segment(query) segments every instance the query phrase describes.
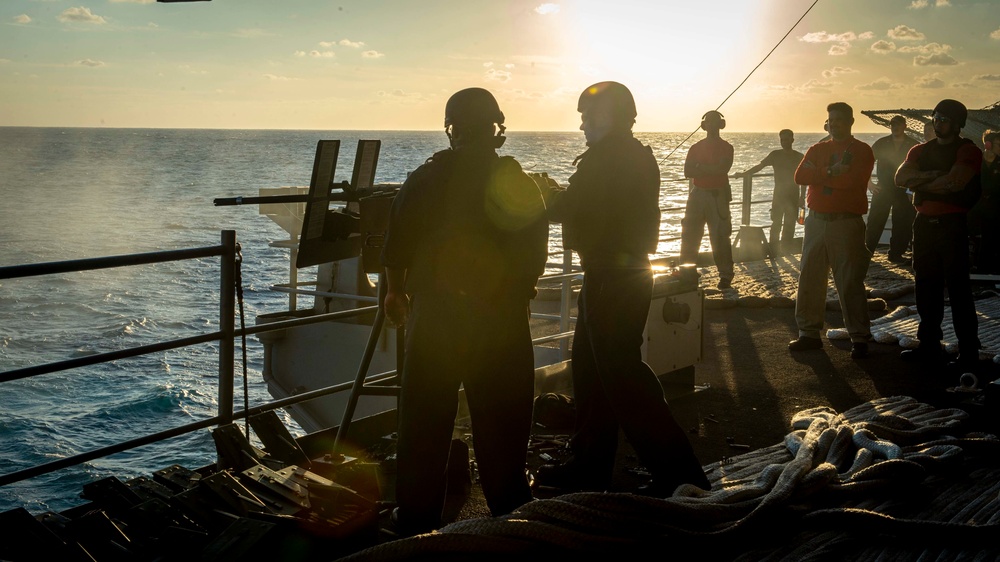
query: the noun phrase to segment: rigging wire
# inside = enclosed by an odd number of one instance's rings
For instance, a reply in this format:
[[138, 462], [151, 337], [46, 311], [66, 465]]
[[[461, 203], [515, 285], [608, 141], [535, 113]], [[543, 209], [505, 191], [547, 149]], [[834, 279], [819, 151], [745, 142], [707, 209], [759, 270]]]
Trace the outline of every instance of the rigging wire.
[[[730, 94], [716, 107], [717, 112], [746, 82], [754, 73], [771, 55], [791, 33], [820, 0], [815, 0], [796, 22], [791, 27], [772, 49], [766, 55], [750, 72]], [[667, 155], [662, 158], [659, 162], [660, 165], [671, 156], [693, 136], [700, 128], [700, 126], [693, 131]]]

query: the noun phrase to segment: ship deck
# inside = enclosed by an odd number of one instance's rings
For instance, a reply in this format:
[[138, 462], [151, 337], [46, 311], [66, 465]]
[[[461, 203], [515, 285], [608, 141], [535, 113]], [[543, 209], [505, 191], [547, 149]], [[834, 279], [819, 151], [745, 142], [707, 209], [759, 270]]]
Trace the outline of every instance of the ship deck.
[[[911, 269], [889, 263], [882, 252], [874, 257], [867, 282], [874, 322], [882, 321], [867, 358], [850, 358], [850, 341], [837, 332], [843, 325], [831, 283], [827, 320], [830, 336], [819, 351], [790, 353], [786, 343], [797, 336], [792, 302], [799, 257], [791, 256], [769, 261], [738, 264], [733, 290], [706, 289], [703, 359], [695, 365], [695, 386], [683, 390], [665, 383], [665, 394], [676, 418], [688, 431], [693, 447], [715, 487], [727, 487], [727, 467], [742, 466], [751, 476], [771, 463], [787, 463], [792, 457], [783, 443], [793, 430], [791, 420], [818, 409], [838, 413], [898, 400], [919, 404], [944, 416], [961, 411], [963, 431], [997, 432], [1000, 415], [996, 396], [987, 401], [985, 392], [959, 390], [959, 374], [941, 365], [913, 364], [898, 359], [903, 346], [912, 345], [913, 324], [890, 327], [885, 322], [914, 304]], [[379, 559], [459, 559], [478, 551], [477, 559], [494, 552], [549, 559], [554, 553], [609, 548], [608, 553], [668, 547], [677, 539], [696, 540], [667, 523], [640, 541], [626, 532], [597, 541], [579, 536], [587, 522], [537, 511], [589, 509], [596, 503], [626, 496], [641, 504], [609, 505], [607, 509], [643, 509], [662, 500], [636, 499], [631, 492], [647, 478], [626, 440], [622, 438], [612, 491], [601, 500], [584, 493], [561, 496], [554, 490], [536, 489], [537, 504], [520, 516], [533, 525], [541, 518], [547, 531], [534, 538], [529, 531], [510, 531], [510, 521], [520, 517], [490, 518], [479, 490], [474, 485], [452, 498], [449, 515], [455, 521], [428, 542], [427, 536], [401, 540], [385, 530], [381, 535], [382, 544], [361, 553]], [[559, 454], [559, 448], [568, 438], [569, 428], [535, 427], [528, 464], [532, 468]], [[793, 550], [781, 554], [791, 536], [787, 533], [772, 545], [756, 544], [757, 554], [742, 559], [806, 559], [810, 556]], [[999, 350], [986, 349], [977, 372], [981, 386], [1000, 377], [1000, 364], [991, 359]], [[997, 317], [980, 312], [980, 331], [985, 342], [992, 342], [1000, 327]], [[707, 559], [740, 559], [740, 548], [715, 548], [701, 543]], [[967, 471], [1000, 470], [1000, 463], [973, 456]], [[979, 303], [996, 303], [995, 285], [979, 284]], [[701, 287], [714, 287], [713, 267], [702, 269]], [[917, 559], [925, 549], [898, 553], [901, 559]], [[989, 485], [982, 492], [997, 504], [995, 486]], [[667, 510], [655, 515], [670, 523], [677, 514]], [[559, 543], [562, 536], [576, 536], [574, 547]], [[460, 422], [456, 437], [463, 438], [463, 426]], [[842, 546], [845, 534], [832, 541]], [[592, 528], [584, 534], [593, 538], [597, 535]], [[774, 524], [788, 525], [788, 521], [774, 519]], [[991, 523], [998, 518], [994, 504]], [[946, 478], [937, 485], [948, 487]], [[963, 489], [975, 489], [966, 482]]]

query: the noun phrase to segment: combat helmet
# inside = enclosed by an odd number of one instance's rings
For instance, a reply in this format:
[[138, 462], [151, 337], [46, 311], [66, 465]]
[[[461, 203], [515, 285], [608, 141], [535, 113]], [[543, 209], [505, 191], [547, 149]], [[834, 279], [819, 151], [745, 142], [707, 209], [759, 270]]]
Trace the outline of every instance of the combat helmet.
[[450, 126], [459, 125], [503, 124], [505, 119], [496, 99], [488, 90], [482, 88], [474, 87], [461, 90], [452, 95], [446, 103], [444, 124], [446, 128]]
[[617, 122], [634, 122], [637, 115], [636, 105], [632, 94], [628, 88], [620, 83], [612, 81], [606, 81], [591, 85], [582, 92], [579, 98], [577, 110], [582, 113], [593, 108], [605, 106], [611, 108], [611, 114]]

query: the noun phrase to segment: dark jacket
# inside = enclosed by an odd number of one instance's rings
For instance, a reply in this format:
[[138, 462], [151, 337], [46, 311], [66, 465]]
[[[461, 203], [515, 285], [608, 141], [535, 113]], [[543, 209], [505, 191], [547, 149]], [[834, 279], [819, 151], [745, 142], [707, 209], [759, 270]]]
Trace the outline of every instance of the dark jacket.
[[660, 213], [659, 205], [660, 187], [660, 173], [658, 164], [650, 148], [642, 144], [628, 132], [609, 135], [592, 146], [580, 157], [576, 172], [569, 179], [568, 189], [553, 200], [550, 219], [562, 223], [564, 245], [577, 251], [585, 268], [621, 268], [648, 267], [648, 255], [656, 252], [659, 235]]
[[[964, 147], [975, 144], [971, 140], [964, 138], [959, 138], [956, 142], [941, 144], [932, 140], [920, 145], [921, 152], [915, 161], [921, 171], [948, 171], [954, 166], [958, 159], [958, 152]], [[981, 179], [981, 171], [977, 169], [977, 174], [967, 183], [962, 190], [950, 193], [933, 193], [914, 191], [913, 205], [918, 206], [925, 201], [937, 201], [956, 205], [967, 210], [972, 208], [979, 199], [982, 192]]]
[[525, 174], [516, 160], [510, 157], [499, 157], [493, 149], [485, 146], [471, 146], [437, 153], [410, 175], [393, 201], [382, 257], [383, 266], [407, 269], [406, 290], [408, 294], [483, 299], [531, 299], [535, 294], [535, 285], [547, 261], [548, 224], [541, 194], [534, 181]]

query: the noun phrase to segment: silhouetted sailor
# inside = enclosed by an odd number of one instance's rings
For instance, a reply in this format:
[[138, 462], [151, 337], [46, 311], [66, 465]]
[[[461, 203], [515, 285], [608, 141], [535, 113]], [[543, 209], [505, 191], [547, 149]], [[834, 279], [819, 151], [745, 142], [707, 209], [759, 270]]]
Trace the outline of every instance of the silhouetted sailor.
[[852, 342], [851, 356], [858, 359], [867, 356], [869, 343], [872, 338], [864, 280], [871, 256], [864, 244], [865, 230], [864, 215], [868, 207], [867, 186], [874, 164], [874, 157], [870, 146], [852, 136], [853, 108], [843, 101], [827, 105], [829, 138], [810, 147], [795, 173], [795, 182], [807, 185], [807, 203], [809, 210], [805, 223], [798, 289], [796, 297], [795, 316], [799, 337], [788, 344], [789, 351], [804, 351], [822, 348], [821, 332], [825, 322], [827, 287], [831, 271], [838, 296], [845, 328]]
[[790, 251], [794, 238], [796, 221], [800, 203], [800, 189], [794, 180], [794, 173], [803, 156], [801, 152], [793, 149], [794, 133], [788, 129], [784, 129], [779, 132], [780, 149], [771, 151], [760, 163], [736, 175], [740, 177], [751, 176], [770, 165], [774, 172], [774, 186], [770, 216], [772, 221], [769, 242], [772, 248], [783, 254]]
[[891, 135], [879, 138], [872, 146], [876, 162], [876, 183], [874, 188], [866, 225], [866, 246], [870, 252], [875, 253], [891, 211], [892, 223], [888, 259], [894, 263], [908, 263], [903, 253], [909, 248], [912, 238], [912, 228], [915, 212], [906, 190], [895, 185], [895, 173], [904, 160], [908, 150], [918, 142], [905, 134], [906, 120], [902, 115], [896, 115], [890, 121]]
[[706, 138], [694, 144], [688, 152], [684, 166], [684, 175], [691, 179], [692, 186], [689, 193], [682, 222], [682, 233], [680, 258], [683, 263], [696, 263], [702, 238], [707, 224], [712, 254], [720, 277], [718, 289], [729, 289], [734, 275], [734, 266], [732, 254], [732, 229], [730, 203], [732, 196], [728, 175], [733, 162], [734, 152], [732, 145], [720, 137], [720, 130], [726, 127], [724, 116], [717, 111], [709, 111], [702, 116], [701, 128], [706, 131]]
[[452, 95], [445, 109], [445, 128], [452, 148], [437, 152], [409, 176], [393, 202], [382, 258], [388, 282], [384, 305], [388, 319], [396, 325], [406, 323], [405, 357], [402, 369], [397, 458], [396, 509], [392, 515], [401, 531], [408, 534], [439, 528], [446, 496], [446, 477], [460, 386], [464, 386], [472, 422], [475, 452], [483, 491], [492, 514], [504, 515], [532, 498], [524, 469], [532, 414], [534, 363], [527, 307], [547, 258], [548, 223], [540, 190], [512, 156], [499, 157], [495, 151], [503, 144], [504, 116], [492, 94], [482, 88], [469, 88]]
[[611, 485], [620, 428], [653, 478], [644, 493], [666, 497], [681, 483], [691, 483], [706, 489], [710, 487], [683, 429], [675, 421], [656, 376], [642, 358], [643, 331], [649, 311], [653, 286], [649, 255], [656, 251], [659, 234], [660, 172], [652, 150], [633, 137], [632, 129], [637, 113], [632, 93], [618, 82], [601, 82], [588, 87], [580, 96], [578, 105], [588, 149], [581, 157], [565, 191], [553, 193], [550, 218], [563, 224], [564, 243], [578, 253], [586, 276], [578, 299], [578, 316], [573, 340], [571, 364], [576, 411], [575, 431], [570, 443], [572, 455], [564, 464], [542, 465], [537, 474], [539, 484], [567, 489], [605, 490]]
[[1000, 157], [1000, 130], [986, 130], [982, 137], [984, 149], [981, 176], [982, 194], [978, 202], [969, 213], [970, 235], [977, 237], [973, 257], [972, 271], [978, 274], [1000, 274]]
[[896, 184], [913, 191], [913, 204], [917, 211], [913, 236], [913, 267], [915, 276], [915, 299], [920, 320], [917, 333], [919, 347], [901, 352], [902, 359], [934, 363], [944, 359], [941, 343], [946, 289], [952, 313], [952, 320], [959, 347], [958, 366], [970, 370], [977, 365], [981, 343], [978, 336], [978, 319], [971, 291], [969, 243], [967, 213], [978, 200], [981, 192], [980, 178], [982, 154], [973, 142], [959, 135], [967, 120], [967, 108], [957, 100], [945, 99], [936, 105], [932, 119], [936, 138], [912, 147], [895, 176]]

